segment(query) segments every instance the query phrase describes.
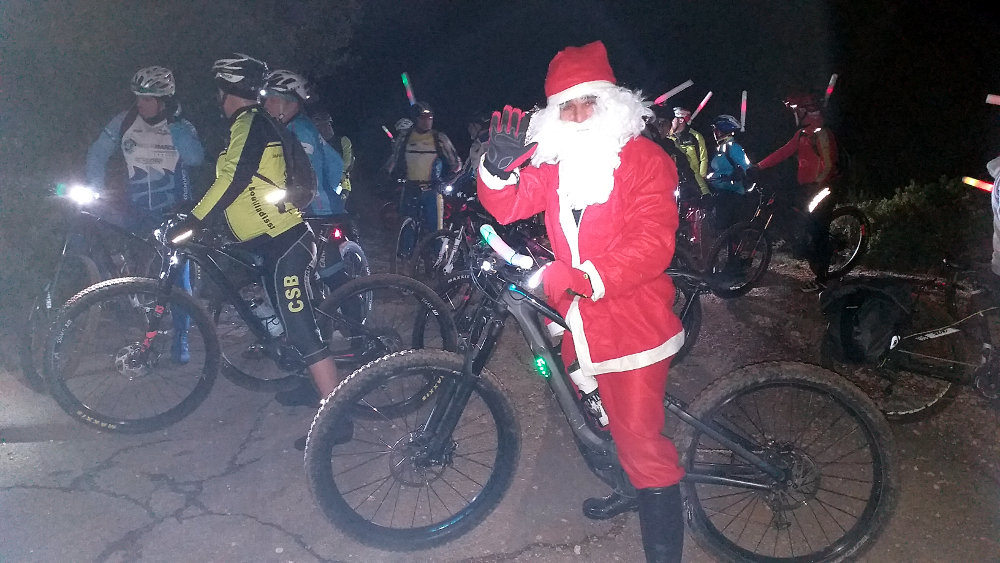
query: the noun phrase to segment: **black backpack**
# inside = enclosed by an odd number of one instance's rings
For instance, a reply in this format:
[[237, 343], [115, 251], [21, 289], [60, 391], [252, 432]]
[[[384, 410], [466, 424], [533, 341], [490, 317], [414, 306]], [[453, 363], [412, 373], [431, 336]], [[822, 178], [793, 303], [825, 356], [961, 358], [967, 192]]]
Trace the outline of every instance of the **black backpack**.
[[892, 337], [898, 333], [900, 327], [911, 315], [913, 308], [913, 298], [908, 286], [896, 280], [871, 280], [842, 285], [823, 292], [820, 300], [822, 312], [829, 322], [824, 338], [830, 346], [830, 350], [838, 360], [850, 363], [877, 363], [890, 346]]
[[[284, 202], [289, 202], [301, 211], [309, 205], [315, 196], [318, 188], [318, 181], [311, 162], [301, 143], [290, 129], [277, 121], [265, 111], [256, 112], [271, 124], [279, 136], [282, 146], [286, 173], [284, 190], [286, 191], [285, 200], [277, 205], [280, 212], [286, 212]], [[272, 185], [277, 186], [274, 182], [256, 172], [255, 175]]]

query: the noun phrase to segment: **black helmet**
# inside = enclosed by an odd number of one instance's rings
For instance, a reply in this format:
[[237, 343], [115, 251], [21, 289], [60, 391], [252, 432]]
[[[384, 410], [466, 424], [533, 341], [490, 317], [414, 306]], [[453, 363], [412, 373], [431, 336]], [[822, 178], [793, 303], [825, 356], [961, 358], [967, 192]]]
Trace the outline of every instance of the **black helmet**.
[[429, 114], [433, 116], [434, 112], [430, 105], [425, 102], [416, 101], [411, 108], [414, 118]]
[[268, 68], [266, 63], [262, 61], [241, 53], [235, 53], [228, 57], [216, 60], [212, 68], [215, 83], [223, 92], [252, 100], [257, 99], [264, 84]]

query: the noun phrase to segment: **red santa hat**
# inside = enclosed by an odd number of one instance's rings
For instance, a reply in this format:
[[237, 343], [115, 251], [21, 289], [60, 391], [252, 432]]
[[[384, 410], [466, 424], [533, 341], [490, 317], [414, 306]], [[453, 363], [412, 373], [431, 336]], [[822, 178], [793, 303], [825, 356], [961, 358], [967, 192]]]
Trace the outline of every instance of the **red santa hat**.
[[580, 47], [570, 46], [559, 52], [550, 62], [545, 82], [545, 91], [548, 105], [556, 105], [583, 96], [592, 95], [602, 90], [614, 87], [617, 82], [609, 63], [606, 49], [602, 41], [596, 41]]

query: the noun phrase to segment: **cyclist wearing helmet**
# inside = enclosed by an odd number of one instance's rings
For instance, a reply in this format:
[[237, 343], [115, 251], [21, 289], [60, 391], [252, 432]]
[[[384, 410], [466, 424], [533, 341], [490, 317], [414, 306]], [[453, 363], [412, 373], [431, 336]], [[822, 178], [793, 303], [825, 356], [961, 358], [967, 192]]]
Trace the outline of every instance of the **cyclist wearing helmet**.
[[717, 198], [715, 219], [716, 227], [720, 232], [738, 221], [746, 189], [744, 182], [747, 170], [751, 167], [750, 161], [741, 145], [734, 140], [735, 133], [740, 130], [740, 123], [732, 115], [722, 114], [717, 117], [711, 125], [716, 144], [716, 148], [709, 164], [709, 172], [706, 177], [708, 183]]
[[[451, 141], [444, 133], [433, 129], [434, 112], [425, 102], [416, 102], [413, 106], [414, 126], [394, 143], [387, 170], [390, 177], [406, 178], [406, 183], [400, 206], [400, 214], [421, 219], [427, 229], [433, 230], [442, 228], [443, 216], [443, 198], [431, 189], [432, 183], [461, 169], [461, 162]], [[408, 241], [411, 248], [414, 241]]]
[[[188, 168], [203, 164], [204, 150], [193, 124], [179, 117], [181, 109], [175, 99], [176, 87], [172, 70], [163, 67], [153, 66], [139, 69], [131, 80], [131, 90], [136, 96], [136, 105], [112, 118], [89, 148], [86, 161], [87, 183], [100, 191], [105, 179], [107, 162], [112, 155], [121, 150], [127, 168], [126, 208], [120, 224], [134, 232], [148, 232], [161, 221], [164, 214], [179, 203], [192, 198]], [[189, 316], [178, 314], [173, 317], [175, 326], [172, 359], [179, 364], [190, 361], [187, 339]], [[190, 270], [186, 264], [178, 285], [190, 293]]]
[[683, 107], [674, 107], [673, 112], [673, 117], [667, 137], [672, 140], [677, 147], [686, 157], [694, 174], [695, 186], [681, 184], [680, 189], [683, 192], [697, 193], [701, 195], [710, 195], [711, 191], [705, 179], [708, 172], [708, 155], [704, 137], [697, 131], [689, 127], [691, 112]]
[[797, 182], [802, 189], [796, 191], [791, 198], [792, 203], [804, 204], [824, 187], [831, 187], [831, 196], [827, 197], [824, 204], [808, 215], [808, 223], [802, 227], [809, 235], [808, 239], [812, 244], [812, 248], [804, 249], [809, 256], [810, 267], [815, 275], [815, 279], [805, 284], [801, 290], [808, 292], [821, 290], [825, 285], [833, 250], [829, 240], [829, 226], [837, 192], [835, 185], [839, 174], [837, 166], [837, 146], [835, 137], [830, 129], [825, 127], [820, 107], [812, 94], [796, 94], [786, 98], [783, 103], [793, 111], [798, 128], [784, 145], [756, 164], [761, 169], [768, 169], [795, 155], [798, 161]]
[[304, 212], [309, 215], [322, 216], [341, 215], [345, 213], [340, 184], [344, 166], [342, 158], [323, 138], [311, 119], [302, 111], [309, 98], [306, 81], [302, 76], [287, 70], [276, 70], [267, 75], [263, 92], [265, 109], [276, 119], [289, 128], [300, 142], [309, 158], [316, 175], [318, 188], [315, 197]]
[[[229, 119], [230, 131], [227, 147], [220, 153], [216, 167], [216, 179], [179, 228], [198, 228], [201, 222], [212, 217], [223, 217], [232, 235], [248, 250], [262, 257], [267, 274], [262, 282], [285, 328], [288, 345], [300, 355], [320, 393], [325, 396], [332, 392], [338, 382], [335, 365], [320, 337], [311, 303], [311, 286], [305, 282], [309, 268], [315, 260], [315, 241], [313, 233], [296, 208], [287, 204], [283, 213], [270, 199], [285, 174], [285, 161], [278, 127], [282, 127], [256, 102], [268, 69], [266, 63], [241, 53], [236, 53], [229, 57], [217, 60], [212, 69], [222, 112]], [[296, 441], [296, 447], [304, 447], [304, 437]], [[353, 429], [344, 427], [345, 438]]]
[[106, 165], [110, 157], [119, 150], [124, 157], [128, 174], [127, 199], [129, 209], [124, 224], [132, 230], [155, 226], [164, 212], [180, 202], [192, 198], [188, 168], [200, 165], [204, 160], [204, 150], [193, 124], [179, 117], [180, 108], [174, 97], [176, 90], [173, 72], [165, 67], [151, 66], [138, 70], [131, 80], [131, 89], [137, 99], [132, 108], [117, 115], [107, 124], [89, 149], [86, 164], [87, 182], [98, 190], [105, 184]]

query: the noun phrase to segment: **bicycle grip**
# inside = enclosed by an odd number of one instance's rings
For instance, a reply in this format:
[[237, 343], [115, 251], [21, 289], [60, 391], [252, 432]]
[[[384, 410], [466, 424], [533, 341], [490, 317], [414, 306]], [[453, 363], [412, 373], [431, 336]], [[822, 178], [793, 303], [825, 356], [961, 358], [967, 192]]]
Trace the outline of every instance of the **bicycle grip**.
[[493, 225], [485, 224], [480, 227], [480, 232], [486, 242], [508, 263], [522, 269], [528, 270], [535, 264], [531, 257], [519, 254], [503, 241], [492, 226]]

